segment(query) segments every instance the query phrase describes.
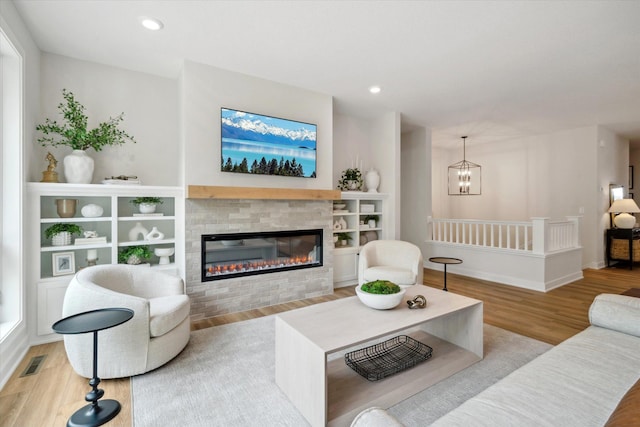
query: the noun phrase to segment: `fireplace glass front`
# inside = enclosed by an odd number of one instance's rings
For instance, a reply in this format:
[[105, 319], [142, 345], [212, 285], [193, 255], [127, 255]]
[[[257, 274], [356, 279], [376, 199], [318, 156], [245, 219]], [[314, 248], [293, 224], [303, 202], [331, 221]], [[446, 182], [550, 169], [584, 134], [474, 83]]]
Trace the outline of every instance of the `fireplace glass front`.
[[245, 233], [201, 235], [202, 259], [202, 282], [251, 275], [297, 269], [318, 267], [323, 265], [322, 252], [322, 229], [300, 230]]

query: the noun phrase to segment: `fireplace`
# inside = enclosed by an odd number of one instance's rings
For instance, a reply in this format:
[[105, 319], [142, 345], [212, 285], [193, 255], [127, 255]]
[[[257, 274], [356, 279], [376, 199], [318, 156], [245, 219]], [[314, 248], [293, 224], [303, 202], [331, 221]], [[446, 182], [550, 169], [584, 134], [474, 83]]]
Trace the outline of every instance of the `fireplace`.
[[221, 234], [209, 234], [201, 236], [201, 248], [202, 282], [226, 279], [236, 277], [270, 273], [280, 271], [319, 267], [323, 265], [322, 246], [323, 248], [322, 229], [298, 230]]

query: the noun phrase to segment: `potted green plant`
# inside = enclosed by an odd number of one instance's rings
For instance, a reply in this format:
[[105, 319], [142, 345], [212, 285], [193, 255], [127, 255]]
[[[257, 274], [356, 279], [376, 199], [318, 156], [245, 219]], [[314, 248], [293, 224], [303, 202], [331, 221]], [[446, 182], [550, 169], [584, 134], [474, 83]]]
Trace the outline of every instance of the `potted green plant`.
[[337, 235], [338, 239], [338, 243], [343, 246], [346, 246], [349, 240], [352, 240], [352, 238], [350, 234], [345, 232], [341, 233], [338, 233]]
[[118, 263], [134, 264], [133, 265], [139, 264], [148, 259], [153, 255], [148, 246], [141, 245], [143, 246], [131, 246], [125, 247], [121, 249], [118, 255]]
[[349, 168], [342, 172], [341, 178], [338, 183], [338, 189], [345, 191], [361, 191], [363, 183], [362, 174], [358, 168]]
[[128, 141], [136, 142], [133, 137], [117, 127], [123, 120], [124, 112], [115, 117], [110, 117], [108, 121], [99, 123], [97, 127], [91, 130], [87, 129], [88, 118], [85, 112], [85, 107], [76, 100], [72, 92], [63, 88], [62, 92], [65, 103], [59, 103], [58, 108], [64, 119], [62, 123], [46, 118], [44, 124], [36, 125], [36, 130], [42, 132], [43, 136], [36, 140], [43, 146], [69, 146], [74, 152], [64, 158], [64, 171], [67, 182], [72, 183], [92, 183], [94, 161], [84, 151], [92, 147], [95, 151], [100, 151], [107, 146], [121, 145]]
[[162, 204], [163, 200], [158, 197], [150, 197], [138, 197], [132, 200], [131, 199], [131, 203], [137, 206], [140, 213], [154, 213], [158, 204]]
[[367, 215], [363, 218], [364, 222], [368, 223], [369, 228], [375, 228], [376, 226], [377, 221], [379, 220], [379, 216], [377, 215]]
[[80, 234], [82, 231], [81, 227], [75, 224], [71, 223], [55, 223], [47, 228], [45, 231], [45, 238], [51, 239], [53, 246], [71, 245], [71, 238], [73, 234]]

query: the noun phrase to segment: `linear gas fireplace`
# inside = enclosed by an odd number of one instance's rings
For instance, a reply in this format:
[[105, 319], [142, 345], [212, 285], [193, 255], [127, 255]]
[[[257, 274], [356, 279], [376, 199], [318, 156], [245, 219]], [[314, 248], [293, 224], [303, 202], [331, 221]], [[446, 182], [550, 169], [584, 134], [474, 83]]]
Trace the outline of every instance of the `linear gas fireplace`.
[[222, 234], [201, 235], [202, 257], [202, 281], [220, 280], [235, 277], [269, 273], [279, 271], [318, 267], [323, 266], [322, 249], [322, 228], [311, 230], [299, 230]]

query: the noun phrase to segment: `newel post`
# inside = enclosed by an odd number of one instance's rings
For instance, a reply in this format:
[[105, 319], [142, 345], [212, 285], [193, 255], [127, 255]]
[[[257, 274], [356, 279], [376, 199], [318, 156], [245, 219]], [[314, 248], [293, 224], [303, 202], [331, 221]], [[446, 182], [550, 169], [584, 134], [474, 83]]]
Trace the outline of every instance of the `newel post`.
[[533, 235], [532, 248], [532, 253], [537, 254], [545, 254], [548, 248], [549, 232], [548, 223], [550, 218], [544, 217], [537, 217], [532, 219], [532, 231]]
[[581, 220], [582, 216], [566, 216], [567, 221], [571, 222], [573, 226], [572, 229], [572, 242], [573, 247], [581, 247], [581, 241], [580, 230]]

